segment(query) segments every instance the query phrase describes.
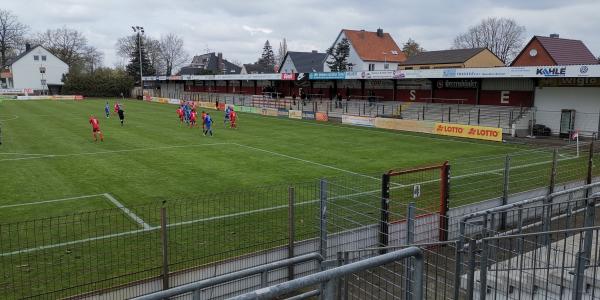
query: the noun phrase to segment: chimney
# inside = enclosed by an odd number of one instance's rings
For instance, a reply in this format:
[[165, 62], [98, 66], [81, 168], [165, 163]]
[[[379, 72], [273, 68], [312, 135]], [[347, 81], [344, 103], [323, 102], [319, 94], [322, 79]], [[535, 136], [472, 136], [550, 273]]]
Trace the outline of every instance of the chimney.
[[217, 65], [218, 69], [222, 71], [223, 69], [224, 71], [223, 57], [221, 52], [220, 52], [218, 53], [217, 54]]
[[559, 34], [555, 33], [552, 34], [551, 33], [549, 37], [552, 38], [559, 38]]
[[377, 30], [377, 36], [382, 37], [384, 36], [383, 31], [383, 29], [379, 28]]
[[316, 54], [317, 53], [319, 52], [316, 50], [312, 50], [311, 52]]
[[31, 49], [31, 44], [30, 43], [26, 43], [25, 46], [25, 51], [30, 51]]

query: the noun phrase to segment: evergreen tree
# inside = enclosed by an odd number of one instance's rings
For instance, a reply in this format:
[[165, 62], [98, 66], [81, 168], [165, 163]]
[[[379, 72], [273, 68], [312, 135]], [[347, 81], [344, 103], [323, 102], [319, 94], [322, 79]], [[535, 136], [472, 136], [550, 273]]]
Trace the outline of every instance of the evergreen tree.
[[332, 72], [346, 71], [348, 63], [347, 60], [349, 56], [350, 52], [350, 45], [349, 41], [344, 37], [339, 43], [329, 48], [326, 53], [328, 54], [329, 58], [327, 63]]
[[268, 40], [267, 40], [264, 45], [263, 50], [261, 57], [258, 62], [258, 63], [262, 64], [267, 68], [270, 70], [273, 70], [276, 63], [275, 58], [275, 56], [272, 48]]
[[133, 52], [131, 52], [130, 57], [130, 63], [126, 67], [127, 73], [131, 76], [138, 82], [140, 75], [140, 54], [139, 50], [141, 45], [141, 50], [142, 68], [143, 76], [150, 76], [156, 74], [154, 69], [148, 57], [148, 55], [142, 42], [140, 46], [138, 42]]
[[287, 42], [285, 38], [284, 37], [282, 42], [280, 42], [278, 51], [276, 59], [277, 63], [277, 65], [281, 65], [282, 64], [286, 54], [287, 54]]

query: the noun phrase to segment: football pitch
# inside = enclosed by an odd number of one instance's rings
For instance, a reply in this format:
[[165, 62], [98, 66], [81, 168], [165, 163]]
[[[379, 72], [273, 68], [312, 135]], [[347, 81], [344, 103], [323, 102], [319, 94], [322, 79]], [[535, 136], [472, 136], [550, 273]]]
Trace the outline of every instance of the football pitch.
[[[102, 195], [109, 194], [125, 207], [174, 200], [192, 200], [200, 194], [237, 190], [341, 175], [376, 174], [394, 168], [411, 167], [461, 158], [504, 154], [515, 150], [516, 146], [433, 136], [270, 117], [239, 113], [239, 129], [224, 128], [222, 112], [210, 111], [214, 121], [214, 137], [205, 137], [198, 128], [191, 129], [178, 122], [174, 106], [129, 100], [124, 102], [126, 117], [125, 126], [121, 127], [116, 115], [104, 118], [104, 100], [86, 100], [81, 102], [67, 101], [5, 101], [0, 104], [0, 120], [2, 124], [3, 144], [0, 148], [0, 200], [0, 219], [5, 223], [107, 208], [114, 204]], [[97, 116], [105, 136], [105, 142], [93, 142], [88, 119], [91, 113]], [[110, 99], [111, 109], [115, 101]]]
[[[2, 143], [0, 151], [0, 261], [3, 268], [0, 290], [10, 298], [33, 297], [65, 297], [159, 275], [161, 262], [159, 207], [170, 204], [168, 216], [171, 270], [175, 271], [280, 246], [285, 243], [287, 228], [286, 191], [267, 187], [293, 184], [297, 186], [297, 240], [314, 238], [318, 223], [314, 186], [306, 183], [319, 178], [353, 178], [335, 193], [364, 192], [337, 200], [339, 217], [350, 223], [329, 230], [334, 231], [360, 224], [376, 224], [379, 219], [379, 178], [386, 170], [407, 168], [460, 160], [462, 168], [454, 168], [451, 195], [466, 204], [496, 197], [501, 189], [503, 156], [523, 150], [537, 151], [521, 158], [515, 156], [511, 190], [515, 192], [545, 185], [552, 156], [552, 151], [531, 149], [524, 146], [350, 126], [239, 113], [238, 129], [224, 128], [222, 112], [209, 111], [214, 121], [214, 137], [203, 136], [200, 129], [180, 124], [173, 105], [124, 100], [125, 124], [122, 128], [116, 115], [104, 118], [104, 99], [87, 99], [83, 101], [0, 101], [0, 120], [2, 127]], [[98, 117], [106, 141], [94, 142], [88, 120], [91, 113]], [[566, 155], [560, 161], [584, 171], [586, 159]], [[579, 178], [582, 172], [559, 174], [566, 181]], [[438, 182], [429, 178], [423, 185], [439, 186]], [[439, 205], [439, 195], [433, 194], [431, 205]], [[468, 186], [475, 175], [477, 187]], [[484, 191], [480, 185], [488, 185], [492, 188]], [[116, 100], [109, 99], [111, 109]]]

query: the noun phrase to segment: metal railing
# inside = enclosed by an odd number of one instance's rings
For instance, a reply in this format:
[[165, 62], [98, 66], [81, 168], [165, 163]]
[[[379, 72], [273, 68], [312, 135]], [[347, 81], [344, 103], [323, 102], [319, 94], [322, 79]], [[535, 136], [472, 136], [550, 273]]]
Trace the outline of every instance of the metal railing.
[[303, 255], [266, 264], [223, 275], [192, 283], [168, 289], [158, 292], [135, 298], [137, 300], [156, 300], [163, 299], [174, 296], [192, 293], [192, 299], [197, 300], [201, 300], [201, 290], [213, 286], [220, 284], [237, 280], [255, 275], [260, 274], [260, 284], [262, 287], [266, 287], [268, 283], [268, 273], [275, 270], [296, 265], [297, 264], [314, 260], [320, 262], [324, 259], [317, 253], [312, 253]]
[[[600, 182], [528, 199], [519, 202], [490, 209], [465, 216], [460, 223], [460, 234], [457, 243], [455, 274], [455, 287], [455, 299], [463, 291], [468, 299], [480, 299], [491, 298], [512, 299], [531, 298], [560, 299], [568, 294], [572, 295], [572, 299], [581, 299], [582, 295], [591, 291], [591, 300], [600, 297], [599, 283], [588, 281], [590, 267], [596, 275], [599, 259], [591, 260], [591, 255], [600, 249], [599, 236], [590, 230], [599, 222], [600, 211], [599, 200], [600, 194], [590, 195], [600, 186]], [[584, 291], [583, 281], [587, 282]], [[583, 235], [576, 234], [583, 231]]]
[[233, 300], [260, 299], [271, 299], [322, 283], [324, 283], [321, 293], [322, 299], [338, 299], [338, 282], [341, 277], [391, 263], [400, 260], [410, 258], [414, 258], [414, 268], [411, 270], [413, 279], [411, 283], [412, 287], [412, 299], [418, 300], [423, 299], [423, 279], [424, 261], [423, 254], [420, 248], [416, 246], [392, 252], [334, 268], [289, 281], [231, 298]]

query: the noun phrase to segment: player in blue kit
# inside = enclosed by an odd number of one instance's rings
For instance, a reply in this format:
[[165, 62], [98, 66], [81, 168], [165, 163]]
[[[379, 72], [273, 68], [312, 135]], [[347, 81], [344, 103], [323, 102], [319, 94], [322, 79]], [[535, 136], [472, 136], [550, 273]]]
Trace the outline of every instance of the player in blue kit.
[[206, 115], [204, 119], [204, 136], [206, 136], [209, 132], [211, 137], [212, 135], [213, 137], [212, 128], [212, 119], [209, 113], [206, 113]]
[[225, 110], [224, 121], [224, 126], [227, 127], [227, 122], [231, 121], [230, 120], [230, 115], [231, 111], [230, 106], [227, 106]]
[[110, 107], [108, 102], [107, 100], [105, 107], [105, 112], [106, 118], [109, 118], [110, 112]]

